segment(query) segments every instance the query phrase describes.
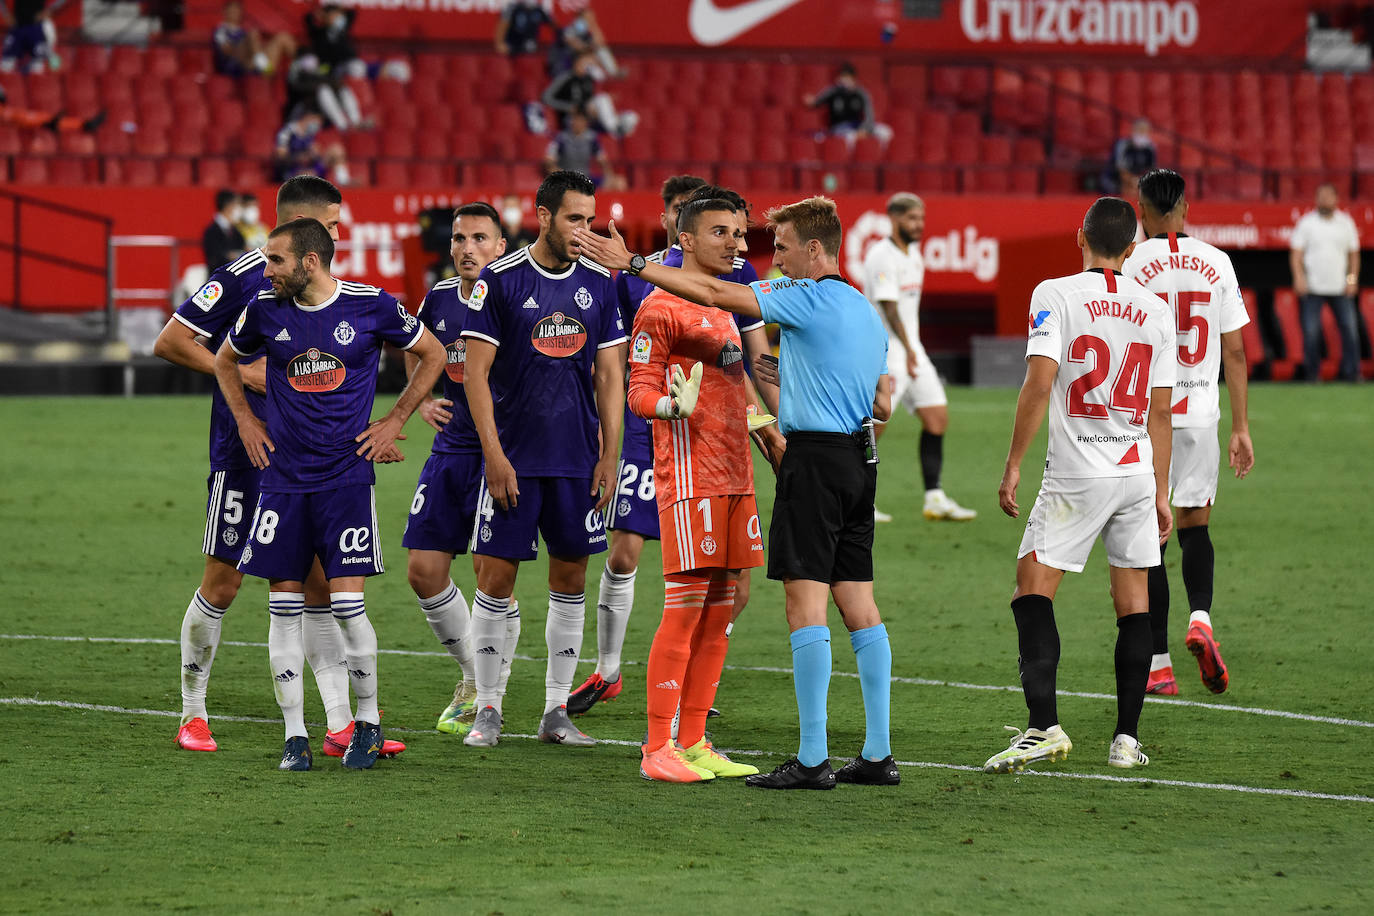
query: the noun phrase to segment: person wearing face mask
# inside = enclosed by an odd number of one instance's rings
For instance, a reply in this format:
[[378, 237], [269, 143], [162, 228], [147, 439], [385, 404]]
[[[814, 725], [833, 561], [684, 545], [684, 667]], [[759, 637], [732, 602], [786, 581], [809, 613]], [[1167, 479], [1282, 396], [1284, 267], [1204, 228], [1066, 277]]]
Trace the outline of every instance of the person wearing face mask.
[[242, 256], [247, 249], [244, 237], [236, 226], [240, 218], [240, 199], [236, 190], [222, 189], [217, 192], [215, 199], [216, 213], [202, 234], [202, 248], [207, 268], [213, 270]]
[[1118, 139], [1113, 146], [1107, 169], [1102, 178], [1102, 190], [1111, 195], [1134, 196], [1137, 192], [1138, 181], [1140, 176], [1156, 167], [1157, 153], [1151, 133], [1151, 125], [1148, 119], [1138, 118], [1133, 122], [1131, 134]]
[[260, 211], [256, 197], [253, 193], [244, 193], [239, 196], [240, 208], [239, 216], [236, 226], [244, 240], [245, 249], [261, 248], [267, 241], [268, 229], [260, 223]]
[[535, 236], [524, 227], [524, 212], [518, 195], [508, 194], [503, 199], [501, 210], [501, 225], [502, 233], [506, 241], [507, 251], [513, 251], [526, 247], [535, 241]]

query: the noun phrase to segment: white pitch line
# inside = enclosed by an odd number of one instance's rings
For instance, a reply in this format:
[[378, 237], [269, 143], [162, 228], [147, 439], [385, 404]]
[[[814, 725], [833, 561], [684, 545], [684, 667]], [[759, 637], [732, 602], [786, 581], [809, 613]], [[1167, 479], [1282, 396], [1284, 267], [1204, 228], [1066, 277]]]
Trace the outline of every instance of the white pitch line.
[[[1086, 780], [1113, 783], [1187, 788], [1305, 799], [1373, 803], [1374, 797], [1369, 796], [1313, 792], [1305, 790], [1279, 789], [1224, 783], [1215, 783], [1142, 777], [1130, 777], [1102, 774], [1023, 770], [1017, 776], [1026, 776]], [[43, 707], [171, 718], [180, 718], [180, 712], [55, 700], [44, 700], [28, 697], [0, 697], [0, 705]], [[902, 767], [982, 773], [981, 767], [928, 761], [895, 761]], [[214, 716], [216, 720], [256, 724], [279, 725], [280, 719], [237, 716]], [[723, 753], [739, 756], [779, 756], [766, 751], [747, 749], [721, 748]], [[639, 748], [640, 742], [617, 739], [597, 739], [598, 744]], [[388, 728], [386, 732], [405, 734], [434, 734], [427, 730]], [[538, 740], [537, 735], [514, 733], [502, 734], [505, 739]], [[830, 759], [844, 762], [843, 758]]]
[[[1324, 716], [1258, 707], [1203, 702], [1152, 696], [1145, 696], [1146, 703], [1246, 714], [1349, 727], [1374, 728], [1374, 722], [1340, 717]], [[0, 634], [0, 640], [17, 640], [162, 645], [179, 645], [179, 641], [165, 638], [142, 638], [55, 636], [38, 634]], [[891, 681], [898, 684], [994, 692], [1021, 693], [1021, 686], [991, 685], [910, 677], [892, 676]], [[792, 675], [792, 669], [780, 667], [732, 665], [726, 664], [724, 670]], [[1056, 695], [1060, 697], [1115, 701], [1116, 695], [1096, 692], [1057, 690]], [[447, 652], [386, 649], [379, 649], [378, 654], [414, 657], [449, 657]], [[225, 640], [220, 645], [251, 648], [265, 648], [267, 643]], [[518, 661], [544, 662], [546, 657], [515, 655]], [[853, 672], [833, 671], [832, 676], [856, 679], [860, 676]], [[623, 661], [623, 666], [640, 666], [642, 661]]]

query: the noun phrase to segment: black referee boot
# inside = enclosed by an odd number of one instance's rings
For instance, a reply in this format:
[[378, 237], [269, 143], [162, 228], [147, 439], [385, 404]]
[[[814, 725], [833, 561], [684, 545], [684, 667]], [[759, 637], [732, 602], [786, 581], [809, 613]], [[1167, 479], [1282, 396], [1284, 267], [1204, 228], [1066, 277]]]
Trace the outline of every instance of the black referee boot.
[[898, 785], [900, 781], [900, 774], [891, 754], [880, 761], [871, 761], [859, 755], [836, 771], [835, 776], [837, 782], [864, 785]]
[[836, 784], [836, 776], [827, 759], [815, 767], [808, 767], [801, 764], [797, 758], [791, 758], [770, 773], [751, 775], [745, 778], [746, 786], [769, 789], [809, 789], [824, 790], [833, 789]]

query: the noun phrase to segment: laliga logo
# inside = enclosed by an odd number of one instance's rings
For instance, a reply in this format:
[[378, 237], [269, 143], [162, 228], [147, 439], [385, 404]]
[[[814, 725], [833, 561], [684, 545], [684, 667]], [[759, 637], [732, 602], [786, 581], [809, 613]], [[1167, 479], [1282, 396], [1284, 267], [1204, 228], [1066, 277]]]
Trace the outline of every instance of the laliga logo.
[[[976, 226], [968, 225], [962, 231], [954, 230], [942, 235], [927, 235], [920, 244], [927, 272], [945, 273], [971, 273], [982, 283], [991, 283], [997, 278], [999, 269], [999, 244], [996, 238], [980, 237]], [[868, 210], [860, 216], [845, 234], [845, 268], [850, 277], [862, 277], [864, 254], [872, 243], [891, 235], [891, 222], [885, 214]]]

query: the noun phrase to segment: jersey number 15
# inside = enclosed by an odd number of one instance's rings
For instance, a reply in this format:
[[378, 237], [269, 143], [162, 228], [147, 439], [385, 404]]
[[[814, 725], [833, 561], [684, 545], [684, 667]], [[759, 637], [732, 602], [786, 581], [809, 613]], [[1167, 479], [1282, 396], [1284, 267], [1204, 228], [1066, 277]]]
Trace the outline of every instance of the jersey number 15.
[[[1179, 339], [1186, 342], [1180, 344], [1177, 349], [1179, 363], [1185, 366], [1195, 366], [1201, 363], [1205, 357], [1208, 345], [1209, 327], [1206, 319], [1201, 313], [1195, 313], [1193, 309], [1210, 305], [1211, 291], [1192, 292], [1180, 291], [1173, 294], [1176, 300], [1172, 303], [1174, 308]], [[1166, 303], [1170, 301], [1170, 294], [1163, 292], [1157, 293]], [[1192, 336], [1195, 329], [1196, 337]]]

